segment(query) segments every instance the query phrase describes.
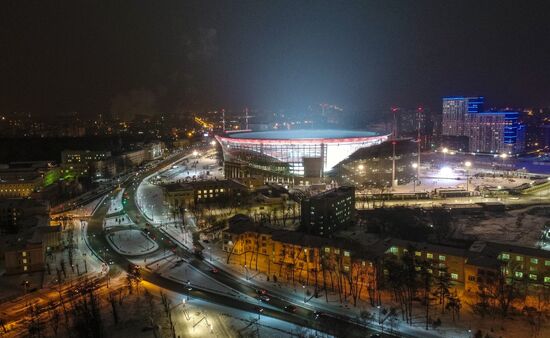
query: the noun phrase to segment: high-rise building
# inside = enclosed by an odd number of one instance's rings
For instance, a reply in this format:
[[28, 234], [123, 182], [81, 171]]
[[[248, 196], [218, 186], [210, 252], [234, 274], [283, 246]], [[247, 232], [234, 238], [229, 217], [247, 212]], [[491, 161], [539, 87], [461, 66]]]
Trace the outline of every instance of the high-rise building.
[[519, 121], [520, 113], [516, 111], [483, 111], [484, 97], [447, 97], [443, 98], [442, 121], [442, 138], [454, 137], [458, 139], [461, 137], [467, 137], [468, 151], [483, 153], [518, 153], [525, 150], [525, 126]]
[[467, 114], [465, 120], [465, 134], [469, 139], [469, 149], [474, 152], [489, 153], [518, 153], [524, 151], [525, 147], [525, 129], [524, 125], [518, 122], [520, 113], [516, 111], [491, 111], [473, 114]]
[[459, 136], [464, 136], [465, 130], [464, 122], [467, 114], [480, 113], [483, 109], [484, 97], [443, 97], [442, 122], [442, 135]]

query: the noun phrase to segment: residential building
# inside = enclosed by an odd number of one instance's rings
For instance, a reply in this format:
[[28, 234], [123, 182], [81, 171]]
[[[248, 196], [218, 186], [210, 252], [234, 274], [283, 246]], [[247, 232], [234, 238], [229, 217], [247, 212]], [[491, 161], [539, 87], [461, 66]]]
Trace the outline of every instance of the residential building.
[[[462, 140], [454, 142], [453, 138], [467, 137], [468, 141], [468, 151], [472, 152], [487, 153], [522, 153], [525, 149], [525, 125], [519, 120], [520, 116], [520, 112], [507, 110], [501, 111], [483, 111], [484, 97], [448, 97], [443, 99], [442, 118], [442, 138], [451, 143], [457, 143], [465, 145]], [[458, 148], [458, 150], [467, 150]]]
[[465, 118], [467, 114], [474, 114], [483, 111], [484, 97], [443, 97], [442, 120], [442, 135], [457, 136], [462, 136], [466, 134], [465, 123]]
[[355, 218], [355, 188], [351, 186], [345, 186], [330, 190], [308, 198], [303, 199], [301, 203], [301, 224], [304, 230], [310, 234], [322, 236], [329, 236], [336, 231], [351, 225]]
[[43, 271], [45, 266], [45, 257], [42, 243], [31, 243], [26, 241], [22, 241], [11, 245], [4, 251], [5, 264], [6, 274], [33, 273], [31, 272]]

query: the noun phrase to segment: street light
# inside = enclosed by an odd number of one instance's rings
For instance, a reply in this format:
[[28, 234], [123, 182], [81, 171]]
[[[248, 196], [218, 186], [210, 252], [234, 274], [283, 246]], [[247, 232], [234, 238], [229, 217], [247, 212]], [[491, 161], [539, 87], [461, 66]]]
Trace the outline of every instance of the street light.
[[449, 149], [445, 147], [445, 148], [442, 149], [443, 154], [444, 162], [446, 162], [446, 155], [449, 151]]
[[412, 163], [412, 167], [415, 171], [415, 175], [413, 179], [413, 192], [416, 192], [416, 188], [417, 172], [418, 164], [416, 163]]
[[502, 159], [502, 169], [504, 172], [504, 163], [507, 158], [508, 158], [508, 154], [504, 153], [502, 153], [498, 156]]
[[473, 164], [469, 161], [467, 161], [464, 163], [466, 170], [466, 179], [467, 183], [466, 190], [469, 191], [469, 169], [472, 165]]

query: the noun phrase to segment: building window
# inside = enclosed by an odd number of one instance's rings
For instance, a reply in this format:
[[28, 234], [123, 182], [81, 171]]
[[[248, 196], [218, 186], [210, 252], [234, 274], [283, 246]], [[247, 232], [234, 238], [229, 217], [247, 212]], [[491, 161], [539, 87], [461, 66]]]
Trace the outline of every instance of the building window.
[[27, 259], [26, 258], [22, 260], [23, 262], [23, 264], [27, 264]]
[[456, 280], [458, 280], [458, 274], [454, 273], [451, 273], [451, 279]]
[[329, 247], [325, 247], [324, 250], [326, 253], [330, 253], [330, 248]]
[[344, 271], [347, 271], [345, 272], [349, 271], [349, 266], [345, 265], [344, 267]]
[[537, 275], [535, 274], [529, 274], [529, 278], [532, 280], [536, 281], [537, 279]]
[[516, 256], [516, 261], [523, 261], [523, 257], [521, 256]]
[[417, 251], [415, 251], [415, 256], [419, 256], [417, 257], [421, 256], [421, 252]]
[[23, 270], [26, 271], [28, 270], [28, 267], [27, 266], [23, 266]]
[[544, 277], [544, 283], [550, 283], [550, 277]]
[[344, 251], [344, 256], [349, 257], [350, 256], [350, 252], [348, 251]]
[[338, 249], [334, 249], [334, 253], [338, 255], [339, 253], [340, 255], [340, 250]]
[[391, 253], [396, 254], [398, 253], [398, 248], [396, 247], [391, 247], [390, 250]]
[[530, 261], [532, 264], [538, 264], [538, 259], [536, 258], [531, 258]]
[[27, 255], [27, 254], [24, 250], [22, 253], [22, 257], [26, 257]]
[[501, 255], [501, 259], [504, 260], [508, 260], [510, 259], [510, 255], [506, 253], [502, 253]]
[[441, 261], [445, 261], [446, 259], [447, 258], [443, 255], [439, 255], [439, 260]]
[[427, 253], [427, 255], [426, 255], [428, 259], [433, 259], [433, 254], [431, 253]]
[[550, 266], [550, 260], [545, 260], [545, 266]]
[[523, 272], [518, 271], [516, 272], [515, 273], [515, 277], [520, 278], [524, 277], [523, 276]]
[[475, 276], [469, 276], [468, 279], [470, 281], [475, 282], [476, 279]]

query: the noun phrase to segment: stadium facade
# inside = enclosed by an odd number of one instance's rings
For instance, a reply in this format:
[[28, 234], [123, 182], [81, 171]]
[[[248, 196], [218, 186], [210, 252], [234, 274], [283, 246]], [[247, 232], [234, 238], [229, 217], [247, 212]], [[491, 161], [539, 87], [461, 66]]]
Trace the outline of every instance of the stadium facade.
[[[234, 133], [216, 137], [222, 148], [225, 163], [229, 165], [230, 170], [238, 170], [238, 166], [244, 166], [263, 173], [270, 173], [278, 177], [323, 177], [325, 172], [329, 171], [340, 162], [359, 149], [379, 144], [387, 140], [389, 136], [367, 131], [337, 130], [286, 130], [282, 131], [267, 131]], [[242, 173], [230, 172], [226, 169], [226, 177], [238, 178]]]

